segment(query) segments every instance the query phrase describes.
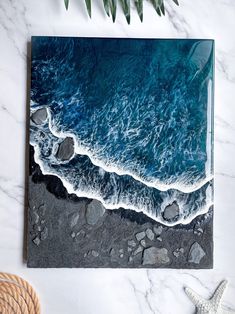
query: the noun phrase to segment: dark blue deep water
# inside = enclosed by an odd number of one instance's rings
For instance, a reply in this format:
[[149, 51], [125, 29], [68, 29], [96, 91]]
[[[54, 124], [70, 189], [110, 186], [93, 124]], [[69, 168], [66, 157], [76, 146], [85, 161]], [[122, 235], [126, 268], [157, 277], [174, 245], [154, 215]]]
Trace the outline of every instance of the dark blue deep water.
[[[74, 38], [32, 37], [32, 73], [31, 106], [32, 112], [39, 108], [47, 108], [49, 116], [47, 122], [42, 125], [31, 124], [31, 143], [36, 149], [35, 157], [44, 172], [54, 174], [60, 177], [68, 190], [80, 196], [93, 197], [101, 200], [107, 208], [123, 207], [142, 212], [163, 223], [170, 223], [164, 221], [161, 214], [166, 206], [176, 201], [180, 208], [179, 222], [187, 222], [200, 213], [206, 211], [212, 202], [212, 164], [213, 66], [213, 40], [158, 40]], [[73, 136], [76, 143], [76, 153], [70, 161], [62, 162], [56, 158], [56, 148], [65, 136]]]

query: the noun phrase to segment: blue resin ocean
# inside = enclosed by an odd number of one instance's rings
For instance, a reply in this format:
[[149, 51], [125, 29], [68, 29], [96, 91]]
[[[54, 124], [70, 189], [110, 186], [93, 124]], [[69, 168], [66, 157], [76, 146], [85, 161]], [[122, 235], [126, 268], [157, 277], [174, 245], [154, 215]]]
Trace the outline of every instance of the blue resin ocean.
[[[30, 120], [30, 143], [34, 148], [34, 157], [44, 174], [49, 174], [58, 176], [70, 194], [74, 192], [77, 196], [100, 200], [107, 209], [123, 208], [140, 212], [165, 225], [186, 224], [199, 215], [206, 213], [213, 204], [213, 70], [214, 44], [212, 40], [103, 39], [96, 38], [76, 38], [32, 37], [32, 74], [31, 97], [31, 115], [40, 109], [46, 110], [46, 120], [40, 123]], [[58, 148], [65, 138], [73, 139], [74, 151], [68, 160], [58, 159]], [[173, 204], [177, 204], [179, 213], [176, 219], [166, 220], [163, 215], [164, 209]]]

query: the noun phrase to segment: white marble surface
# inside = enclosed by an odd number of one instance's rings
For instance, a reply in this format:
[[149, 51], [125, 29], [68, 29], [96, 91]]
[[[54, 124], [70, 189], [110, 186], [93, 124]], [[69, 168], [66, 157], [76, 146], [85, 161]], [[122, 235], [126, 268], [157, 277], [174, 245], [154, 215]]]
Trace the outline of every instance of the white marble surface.
[[[176, 7], [172, 1], [168, 0], [166, 18], [158, 18], [148, 3], [145, 6], [144, 24], [139, 23], [137, 15], [133, 12], [131, 25], [127, 26], [123, 14], [119, 14], [115, 25], [103, 15], [100, 0], [94, 1], [93, 19], [89, 20], [84, 9], [84, 0], [71, 0], [70, 10], [65, 12], [62, 0], [0, 0], [0, 7], [0, 271], [16, 273], [29, 280], [36, 288], [41, 300], [42, 313], [51, 314], [155, 314], [186, 314], [195, 312], [193, 306], [183, 291], [183, 286], [188, 285], [203, 296], [208, 296], [223, 278], [229, 279], [230, 283], [223, 299], [223, 305], [229, 308], [235, 308], [235, 210], [233, 198], [235, 194], [235, 62], [235, 0], [180, 0], [180, 8]], [[215, 218], [214, 230], [215, 252], [214, 258], [215, 265], [213, 270], [130, 270], [36, 269], [27, 269], [22, 258], [24, 214], [25, 136], [27, 70], [27, 45], [31, 35], [99, 36], [121, 37], [212, 38], [216, 40], [216, 76], [215, 109]]]

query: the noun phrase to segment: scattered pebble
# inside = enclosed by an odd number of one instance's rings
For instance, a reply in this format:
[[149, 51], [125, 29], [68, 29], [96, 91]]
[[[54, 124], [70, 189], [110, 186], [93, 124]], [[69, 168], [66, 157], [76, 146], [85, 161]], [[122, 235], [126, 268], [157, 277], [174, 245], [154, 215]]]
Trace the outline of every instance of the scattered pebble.
[[133, 253], [133, 255], [136, 255], [142, 252], [143, 251], [143, 247], [141, 246], [139, 246]]
[[190, 248], [189, 254], [188, 257], [188, 262], [192, 263], [199, 264], [201, 260], [206, 254], [198, 242], [194, 242]]
[[200, 235], [203, 234], [203, 229], [201, 228], [196, 229], [194, 230], [194, 234]]
[[93, 257], [98, 257], [99, 255], [99, 253], [97, 251], [93, 250], [92, 249], [91, 253]]
[[104, 214], [105, 213], [105, 209], [101, 202], [100, 202], [97, 200], [92, 200], [88, 205], [86, 211], [86, 220], [89, 225], [95, 225], [100, 219]]
[[73, 213], [68, 216], [70, 227], [72, 228], [78, 223], [79, 217], [79, 213], [75, 212], [76, 213]]
[[141, 232], [140, 232], [135, 235], [137, 240], [138, 241], [142, 240], [145, 236], [145, 232], [143, 231]]
[[76, 235], [74, 231], [72, 232], [71, 232], [70, 236], [73, 238], [75, 238]]
[[163, 214], [163, 218], [167, 221], [172, 221], [176, 219], [177, 217], [178, 219], [179, 213], [179, 207], [176, 201], [173, 202], [173, 203], [165, 207]]
[[163, 231], [163, 227], [161, 226], [157, 226], [159, 227], [154, 227], [153, 229], [155, 234], [157, 235], [155, 236], [161, 235], [162, 231]]
[[45, 123], [47, 119], [47, 110], [45, 108], [41, 108], [37, 110], [31, 114], [31, 119], [35, 124], [40, 125]]
[[113, 248], [111, 248], [109, 253], [111, 257], [111, 262], [118, 262], [119, 259], [121, 254], [120, 255], [117, 249], [117, 251]]
[[76, 237], [80, 237], [84, 238], [86, 234], [84, 230], [81, 230], [76, 233]]
[[112, 256], [116, 255], [115, 254], [115, 250], [112, 248], [111, 247], [109, 254]]
[[74, 141], [72, 137], [67, 137], [60, 143], [57, 150], [56, 155], [57, 158], [62, 161], [66, 161], [70, 160], [74, 153]]
[[136, 246], [136, 242], [133, 240], [128, 240], [128, 245], [131, 247], [135, 247]]
[[143, 247], [146, 247], [146, 241], [145, 240], [141, 240], [140, 243]]
[[44, 227], [40, 234], [40, 238], [42, 241], [46, 240], [46, 239], [48, 236], [48, 228], [46, 227]]
[[37, 231], [41, 232], [42, 230], [42, 226], [40, 225], [34, 224], [33, 227], [34, 230]]
[[144, 250], [144, 251], [142, 263], [144, 265], [155, 265], [155, 264], [160, 266], [161, 265], [169, 263], [170, 261], [168, 254], [168, 250], [165, 248], [161, 248], [151, 247]]
[[40, 215], [44, 216], [46, 213], [46, 208], [45, 204], [41, 204], [38, 208], [39, 215], [42, 216]]
[[145, 232], [147, 237], [147, 238], [152, 241], [154, 240], [154, 235], [153, 231], [149, 228], [148, 229], [147, 228]]
[[40, 242], [41, 242], [39, 236], [37, 236], [32, 240], [35, 245], [39, 246]]
[[184, 248], [177, 248], [173, 253], [173, 255], [177, 258], [184, 253]]
[[32, 212], [31, 216], [32, 222], [32, 223], [37, 224], [39, 221], [39, 216], [36, 212]]

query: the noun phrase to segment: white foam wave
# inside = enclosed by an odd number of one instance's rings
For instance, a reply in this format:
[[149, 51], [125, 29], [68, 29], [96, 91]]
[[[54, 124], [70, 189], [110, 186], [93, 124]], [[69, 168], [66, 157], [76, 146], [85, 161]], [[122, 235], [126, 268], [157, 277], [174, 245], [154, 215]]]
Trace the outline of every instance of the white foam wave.
[[108, 166], [103, 162], [94, 157], [94, 155], [85, 147], [78, 143], [78, 140], [75, 134], [68, 132], [58, 131], [55, 125], [52, 125], [52, 117], [49, 108], [46, 108], [48, 115], [48, 125], [51, 132], [55, 137], [61, 138], [72, 137], [74, 141], [75, 145], [75, 154], [87, 156], [95, 166], [99, 167], [106, 171], [106, 172], [115, 173], [119, 176], [127, 175], [132, 177], [134, 179], [149, 187], [154, 188], [160, 191], [166, 191], [170, 189], [175, 189], [184, 193], [190, 193], [195, 191], [199, 189], [207, 183], [213, 179], [213, 175], [208, 172], [206, 178], [195, 183], [191, 185], [185, 184], [182, 182], [177, 182], [170, 184], [166, 184], [157, 180], [153, 182], [149, 182], [132, 173], [125, 170], [119, 168], [115, 165]]
[[[112, 204], [108, 203], [95, 191], [83, 191], [75, 190], [71, 183], [70, 183], [64, 178], [53, 171], [47, 171], [44, 166], [43, 162], [40, 158], [40, 151], [38, 146], [33, 144], [35, 152], [34, 156], [35, 162], [39, 165], [41, 170], [44, 175], [53, 175], [59, 178], [66, 189], [68, 193], [77, 195], [79, 197], [84, 197], [90, 199], [95, 199], [101, 202], [106, 209], [112, 210], [122, 208], [129, 210], [132, 210], [136, 212], [141, 212], [152, 219], [158, 222], [167, 226], [174, 226], [180, 224], [186, 225], [190, 223], [193, 219], [200, 215], [208, 213], [209, 208], [213, 205], [212, 198], [212, 189], [209, 185], [206, 192], [207, 196], [207, 199], [211, 200], [205, 205], [201, 207], [197, 212], [192, 213], [186, 218], [183, 216], [177, 221], [170, 222], [163, 219], [161, 214], [157, 216], [147, 211], [143, 210], [143, 208], [136, 207], [130, 203], [128, 204], [120, 202], [117, 204]], [[180, 201], [178, 206], [181, 207]]]

